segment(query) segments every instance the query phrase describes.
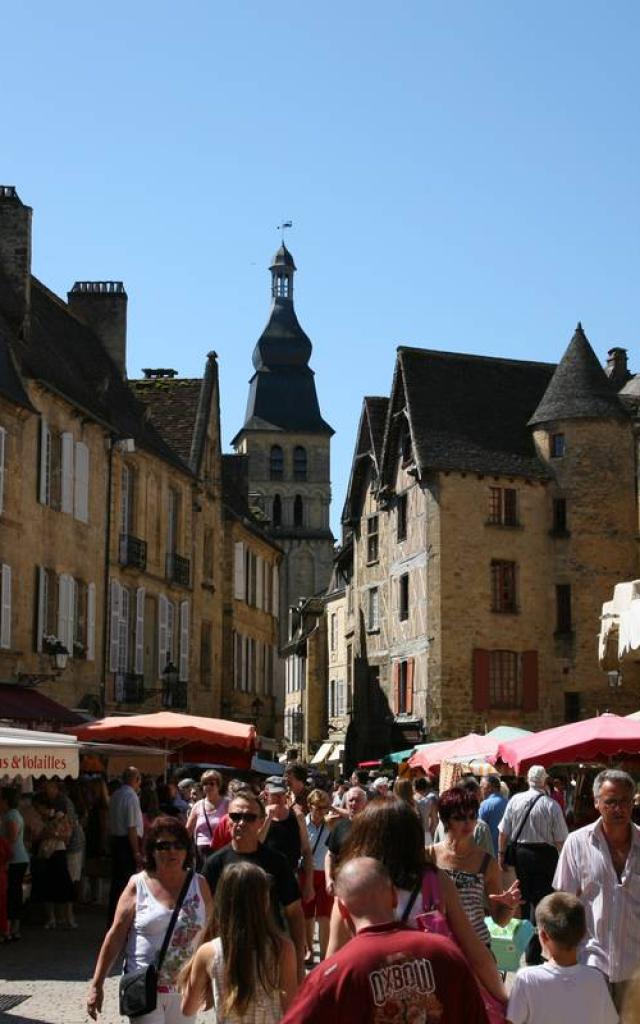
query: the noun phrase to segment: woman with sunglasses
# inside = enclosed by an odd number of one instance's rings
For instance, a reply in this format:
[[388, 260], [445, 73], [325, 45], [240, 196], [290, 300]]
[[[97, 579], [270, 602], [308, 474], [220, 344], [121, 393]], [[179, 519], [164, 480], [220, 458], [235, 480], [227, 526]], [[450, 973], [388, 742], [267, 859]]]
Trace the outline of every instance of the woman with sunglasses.
[[[87, 1011], [94, 1020], [102, 1009], [104, 980], [117, 956], [125, 950], [125, 974], [148, 966], [156, 961], [176, 904], [182, 892], [191, 863], [190, 841], [185, 826], [175, 818], [159, 817], [151, 826], [145, 840], [146, 869], [131, 877], [118, 903], [113, 923], [106, 935], [99, 953], [87, 1001]], [[211, 898], [207, 884], [201, 876], [194, 874], [184, 895], [167, 950], [158, 975], [157, 1006], [154, 1011], [135, 1018], [136, 1024], [191, 1024], [194, 1018], [183, 1014], [180, 1006], [181, 998], [176, 986], [178, 975], [195, 950], [209, 914]]]
[[228, 803], [226, 799], [221, 796], [222, 778], [216, 770], [211, 769], [204, 772], [201, 778], [200, 783], [204, 791], [204, 797], [194, 804], [189, 814], [186, 824], [188, 835], [195, 838], [196, 850], [196, 863], [198, 871], [211, 851], [211, 845], [216, 828], [227, 811]]
[[[428, 924], [424, 919], [432, 917], [445, 918], [444, 925], [456, 941], [477, 977], [492, 996], [499, 1001], [506, 1002], [506, 995], [494, 960], [490, 952], [478, 938], [461, 906], [454, 886], [445, 873], [439, 871], [426, 855], [422, 824], [415, 812], [402, 800], [392, 797], [387, 800], [372, 800], [354, 820], [340, 858], [340, 866], [355, 857], [372, 857], [384, 864], [396, 889], [397, 897], [396, 916], [401, 922], [430, 931], [444, 931]], [[328, 957], [339, 950], [353, 936], [335, 901], [331, 917]], [[430, 891], [430, 913], [425, 913], [424, 892], [427, 887]]]
[[439, 801], [439, 813], [445, 832], [445, 840], [430, 847], [429, 853], [437, 867], [444, 871], [454, 884], [463, 908], [475, 932], [485, 945], [490, 946], [490, 934], [485, 921], [485, 905], [489, 905], [491, 915], [497, 925], [504, 926], [509, 922], [520, 904], [520, 892], [517, 880], [509, 889], [502, 891], [502, 875], [495, 858], [478, 846], [474, 840], [474, 831], [478, 817], [479, 803], [474, 793], [467, 788], [454, 787], [441, 794]]
[[224, 869], [215, 893], [214, 908], [209, 930], [216, 938], [200, 946], [192, 961], [183, 970], [180, 980], [183, 1013], [193, 1014], [202, 1008], [214, 1008], [213, 1024], [277, 1024], [292, 999], [297, 987], [295, 948], [277, 926], [271, 909], [269, 876], [260, 866], [249, 861], [240, 861], [229, 865]]

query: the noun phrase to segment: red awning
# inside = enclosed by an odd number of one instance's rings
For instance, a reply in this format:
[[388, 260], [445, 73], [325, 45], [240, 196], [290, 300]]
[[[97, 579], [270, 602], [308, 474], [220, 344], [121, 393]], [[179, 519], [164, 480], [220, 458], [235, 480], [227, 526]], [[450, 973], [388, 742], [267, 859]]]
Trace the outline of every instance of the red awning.
[[362, 761], [358, 763], [358, 768], [371, 768], [379, 766], [382, 762], [378, 759], [379, 760], [372, 760]]
[[59, 725], [79, 725], [85, 721], [80, 715], [32, 688], [10, 683], [0, 683], [0, 719], [20, 723], [49, 723]]

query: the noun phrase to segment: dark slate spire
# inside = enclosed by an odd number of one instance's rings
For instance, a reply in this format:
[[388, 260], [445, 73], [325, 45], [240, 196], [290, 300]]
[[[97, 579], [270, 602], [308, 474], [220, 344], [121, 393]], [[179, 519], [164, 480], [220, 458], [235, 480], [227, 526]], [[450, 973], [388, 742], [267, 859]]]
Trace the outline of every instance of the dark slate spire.
[[333, 433], [332, 429], [321, 417], [314, 381], [314, 374], [309, 365], [312, 349], [311, 342], [299, 323], [293, 306], [293, 279], [296, 268], [292, 255], [283, 243], [277, 251], [270, 266], [272, 303], [268, 322], [254, 349], [252, 360], [256, 372], [251, 379], [244, 429], [277, 429], [316, 433]]
[[590, 418], [595, 419], [624, 418], [625, 414], [613, 388], [583, 330], [579, 321], [569, 345], [558, 365], [540, 403], [529, 421], [530, 426], [552, 421]]

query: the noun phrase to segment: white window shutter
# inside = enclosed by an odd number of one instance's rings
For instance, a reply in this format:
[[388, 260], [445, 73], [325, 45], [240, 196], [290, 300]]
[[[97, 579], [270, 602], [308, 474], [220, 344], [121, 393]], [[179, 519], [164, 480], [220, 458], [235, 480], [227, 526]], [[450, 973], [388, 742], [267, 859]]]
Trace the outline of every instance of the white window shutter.
[[78, 442], [75, 446], [74, 502], [74, 517], [83, 522], [88, 522], [89, 490], [89, 448], [82, 442]]
[[5, 473], [5, 462], [6, 440], [6, 429], [1, 427], [0, 428], [0, 514], [2, 514], [4, 510]]
[[190, 605], [188, 599], [180, 603], [180, 644], [179, 667], [179, 681], [184, 682], [188, 681], [189, 677], [189, 652], [190, 630]]
[[45, 567], [38, 566], [37, 571], [38, 601], [37, 610], [36, 637], [35, 647], [37, 652], [42, 652], [43, 645], [43, 641], [46, 625], [47, 589], [47, 576]]
[[118, 667], [117, 672], [126, 674], [128, 667], [129, 625], [130, 603], [130, 594], [128, 588], [120, 586], [120, 611], [118, 623]]
[[168, 611], [168, 600], [162, 593], [158, 598], [158, 675], [161, 678], [167, 662]]
[[145, 598], [145, 587], [139, 587], [136, 591], [136, 616], [135, 639], [135, 653], [134, 672], [138, 675], [143, 675], [144, 667], [144, 620]]
[[[67, 646], [69, 614], [69, 590], [67, 584], [67, 578], [65, 574], [61, 574], [58, 578], [58, 607], [57, 630], [57, 639]], [[71, 653], [67, 648], [68, 653]]]
[[11, 646], [11, 567], [6, 564], [2, 564], [1, 581], [1, 609], [0, 632], [0, 647], [8, 650]]
[[75, 631], [76, 597], [76, 580], [71, 576], [67, 576], [66, 586], [67, 590], [67, 603], [68, 607], [67, 626], [67, 634], [63, 641], [69, 653], [70, 658], [74, 656], [74, 650], [73, 646]]
[[246, 636], [241, 636], [241, 649], [242, 667], [240, 685], [240, 689], [244, 691], [247, 689], [246, 681], [247, 679], [247, 661], [248, 645]]
[[277, 618], [279, 615], [279, 567], [274, 564], [273, 569], [272, 605], [272, 615]]
[[234, 549], [234, 598], [241, 600], [245, 600], [245, 568], [244, 545], [242, 542], [236, 542]]
[[266, 569], [266, 564], [262, 558], [258, 555], [257, 568], [257, 592], [256, 603], [259, 610], [264, 610], [266, 602], [265, 597]]
[[39, 491], [39, 502], [45, 505], [49, 505], [50, 501], [50, 464], [51, 442], [50, 431], [46, 420], [41, 417], [40, 426], [40, 468]]
[[74, 474], [73, 470], [74, 450], [73, 434], [64, 431], [61, 436], [62, 487], [61, 488], [61, 509], [63, 513], [73, 514], [74, 496]]
[[110, 637], [109, 660], [109, 671], [115, 673], [118, 671], [118, 629], [120, 614], [120, 600], [121, 590], [119, 582], [113, 579], [110, 582]]
[[87, 589], [87, 620], [86, 651], [86, 660], [91, 661], [95, 661], [95, 632], [96, 610], [96, 587], [94, 583], [89, 583]]

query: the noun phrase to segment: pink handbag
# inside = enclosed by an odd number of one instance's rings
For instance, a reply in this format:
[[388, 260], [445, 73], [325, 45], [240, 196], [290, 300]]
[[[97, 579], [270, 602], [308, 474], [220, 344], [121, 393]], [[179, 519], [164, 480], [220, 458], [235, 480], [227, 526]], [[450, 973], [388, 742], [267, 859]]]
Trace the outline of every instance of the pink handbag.
[[[436, 870], [429, 869], [424, 872], [422, 882], [422, 894], [423, 912], [415, 918], [417, 927], [426, 932], [441, 935], [449, 939], [459, 948], [457, 941], [451, 930], [446, 915], [439, 910], [442, 901], [438, 874]], [[488, 1018], [489, 1024], [505, 1024], [506, 1018], [506, 1005], [486, 990], [484, 986], [476, 979]]]

